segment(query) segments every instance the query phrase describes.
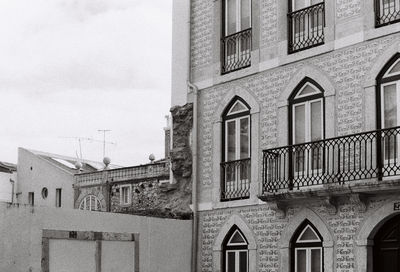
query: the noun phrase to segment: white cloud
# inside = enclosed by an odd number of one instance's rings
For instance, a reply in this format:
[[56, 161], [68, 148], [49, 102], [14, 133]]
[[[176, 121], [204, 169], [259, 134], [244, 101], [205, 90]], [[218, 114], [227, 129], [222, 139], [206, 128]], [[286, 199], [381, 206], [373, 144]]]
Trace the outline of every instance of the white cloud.
[[[1, 160], [16, 161], [16, 147], [21, 146], [68, 155], [75, 154], [77, 147], [76, 143], [58, 137], [63, 136], [90, 136], [101, 139], [97, 129], [108, 128], [114, 130], [108, 135], [110, 141], [116, 141], [118, 145], [108, 147], [115, 162], [123, 164], [146, 162], [149, 153], [156, 153], [160, 158], [163, 154], [163, 137], [164, 115], [168, 113], [170, 96], [171, 18], [172, 0], [69, 0], [1, 0], [0, 5], [0, 115], [4, 117], [3, 127], [7, 128], [7, 132], [0, 135]], [[101, 159], [101, 144], [88, 143], [83, 147], [87, 157], [94, 159]]]

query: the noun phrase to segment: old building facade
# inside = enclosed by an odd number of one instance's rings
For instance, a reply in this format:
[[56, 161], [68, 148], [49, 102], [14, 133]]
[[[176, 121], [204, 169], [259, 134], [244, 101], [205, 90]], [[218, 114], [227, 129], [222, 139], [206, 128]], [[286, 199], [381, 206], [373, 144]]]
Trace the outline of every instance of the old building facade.
[[197, 135], [196, 194], [194, 209], [197, 214], [197, 271], [245, 272], [250, 271], [276, 272], [351, 271], [400, 271], [399, 259], [400, 241], [397, 231], [400, 225], [400, 188], [398, 154], [399, 91], [400, 31], [400, 5], [397, 1], [324, 0], [194, 0], [186, 7], [190, 12], [190, 30], [189, 80], [195, 92], [187, 95], [187, 102], [194, 102]]

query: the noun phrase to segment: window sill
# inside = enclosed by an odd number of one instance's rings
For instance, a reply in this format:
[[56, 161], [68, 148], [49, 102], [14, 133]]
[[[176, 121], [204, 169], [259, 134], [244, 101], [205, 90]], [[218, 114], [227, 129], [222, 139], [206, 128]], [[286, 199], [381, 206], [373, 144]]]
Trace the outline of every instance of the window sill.
[[366, 40], [370, 40], [375, 39], [381, 37], [399, 32], [400, 32], [400, 22], [398, 23], [392, 24], [375, 28], [375, 27], [371, 29], [366, 30], [365, 33], [364, 39]]

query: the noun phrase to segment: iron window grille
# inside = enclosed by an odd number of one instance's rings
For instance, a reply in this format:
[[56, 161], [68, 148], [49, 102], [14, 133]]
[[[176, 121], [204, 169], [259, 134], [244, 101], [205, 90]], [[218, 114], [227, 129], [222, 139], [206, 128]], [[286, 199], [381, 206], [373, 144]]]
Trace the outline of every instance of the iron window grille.
[[245, 199], [250, 197], [251, 165], [250, 153], [251, 155], [250, 144], [251, 121], [250, 114], [250, 107], [244, 100], [239, 97], [235, 97], [228, 105], [223, 115], [222, 136], [222, 161], [220, 165], [221, 169], [221, 201], [228, 201], [232, 200]]
[[301, 9], [293, 11], [291, 7], [288, 16], [288, 50], [289, 54], [308, 49], [323, 44], [325, 38], [324, 34], [325, 20], [325, 6], [324, 2], [323, 2]]
[[398, 0], [375, 0], [375, 26], [377, 27], [381, 27], [387, 25], [396, 23], [400, 21], [400, 1]]
[[252, 36], [252, 29], [251, 28], [244, 30], [225, 37], [221, 39], [222, 61], [222, 65], [221, 69], [223, 75], [234, 71], [248, 67], [251, 65]]

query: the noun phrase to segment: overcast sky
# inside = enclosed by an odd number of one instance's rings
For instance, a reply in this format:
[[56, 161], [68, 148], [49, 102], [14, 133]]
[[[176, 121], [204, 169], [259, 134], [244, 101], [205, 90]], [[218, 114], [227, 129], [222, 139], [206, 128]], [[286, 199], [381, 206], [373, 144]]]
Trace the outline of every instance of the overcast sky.
[[[107, 145], [106, 152], [113, 163], [126, 166], [148, 162], [149, 153], [154, 153], [158, 159], [164, 156], [164, 139], [165, 115], [169, 113], [170, 103], [170, 88], [172, 0], [0, 0], [0, 110], [1, 120], [0, 147], [0, 161], [17, 162], [17, 148], [22, 147], [74, 157], [79, 152], [78, 141], [69, 137], [103, 139], [99, 129], [111, 129], [106, 138], [117, 145]], [[82, 141], [83, 158], [102, 161], [102, 142]]]

